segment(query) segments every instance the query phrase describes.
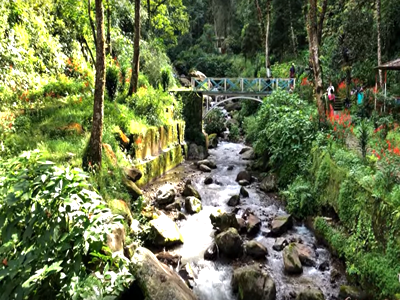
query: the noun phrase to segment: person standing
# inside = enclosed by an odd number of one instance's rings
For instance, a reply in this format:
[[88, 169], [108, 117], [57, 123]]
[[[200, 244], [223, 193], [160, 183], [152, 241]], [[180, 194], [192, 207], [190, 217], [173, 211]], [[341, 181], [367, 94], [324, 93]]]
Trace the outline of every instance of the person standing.
[[293, 62], [290, 69], [290, 76], [291, 80], [293, 78], [295, 78], [295, 74], [296, 70], [295, 72], [295, 66]]
[[271, 74], [270, 65], [268, 65], [266, 72], [267, 77], [268, 79], [271, 78], [272, 75]]
[[330, 83], [330, 84], [328, 88], [327, 87], [328, 99], [331, 101], [335, 102], [335, 96], [334, 94], [335, 90], [331, 82]]

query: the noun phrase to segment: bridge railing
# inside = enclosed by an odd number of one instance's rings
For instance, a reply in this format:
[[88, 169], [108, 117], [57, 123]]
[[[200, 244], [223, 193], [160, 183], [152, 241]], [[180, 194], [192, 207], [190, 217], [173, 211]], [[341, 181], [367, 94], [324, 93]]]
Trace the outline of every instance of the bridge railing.
[[292, 86], [295, 87], [296, 82], [294, 78], [207, 78], [203, 79], [199, 78], [193, 78], [192, 76], [191, 83], [192, 89], [199, 92], [220, 93], [254, 93], [267, 94], [272, 92], [272, 90], [281, 89], [288, 89]]

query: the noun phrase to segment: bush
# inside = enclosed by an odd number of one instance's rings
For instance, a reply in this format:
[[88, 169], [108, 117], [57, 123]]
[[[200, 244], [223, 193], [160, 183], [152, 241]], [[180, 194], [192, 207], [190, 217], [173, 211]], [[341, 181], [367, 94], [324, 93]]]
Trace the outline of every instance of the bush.
[[287, 190], [282, 193], [287, 203], [288, 212], [299, 218], [304, 218], [311, 215], [316, 211], [317, 207], [317, 203], [316, 203], [312, 193], [313, 188], [311, 184], [305, 179], [301, 176], [298, 176], [293, 183], [288, 186]]
[[240, 139], [240, 131], [238, 126], [234, 124], [233, 124], [230, 126], [229, 139], [234, 142], [238, 142]]
[[106, 236], [112, 224], [122, 220], [114, 216], [97, 193], [93, 192], [86, 181], [87, 175], [77, 169], [55, 167], [53, 163], [41, 160], [39, 152], [24, 152], [20, 157], [0, 162], [0, 255], [2, 262], [0, 269], [0, 299], [55, 299], [86, 298], [94, 293], [98, 296], [116, 295], [133, 280], [128, 260], [123, 257], [112, 257], [110, 251], [106, 245]]
[[214, 109], [205, 117], [204, 122], [205, 130], [207, 134], [212, 134], [214, 133], [218, 135], [222, 134], [225, 130], [225, 118], [223, 112], [219, 109]]
[[107, 67], [106, 74], [106, 88], [109, 99], [112, 101], [114, 100], [117, 92], [119, 79], [120, 71], [119, 73], [119, 68], [115, 65], [112, 64]]

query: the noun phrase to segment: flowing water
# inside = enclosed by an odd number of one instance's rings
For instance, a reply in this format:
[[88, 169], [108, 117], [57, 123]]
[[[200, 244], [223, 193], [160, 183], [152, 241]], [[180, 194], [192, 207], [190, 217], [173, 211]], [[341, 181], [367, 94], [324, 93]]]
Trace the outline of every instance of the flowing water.
[[[235, 180], [238, 173], [246, 168], [249, 162], [242, 159], [239, 153], [244, 145], [231, 143], [221, 142], [217, 149], [211, 150], [209, 159], [217, 163], [217, 168], [210, 173], [204, 173], [194, 178], [192, 182], [202, 196], [203, 210], [199, 213], [188, 217], [186, 221], [180, 222], [180, 229], [184, 239], [184, 244], [174, 251], [182, 255], [182, 264], [189, 262], [196, 275], [194, 291], [200, 300], [225, 300], [238, 299], [231, 291], [231, 279], [233, 271], [233, 265], [242, 265], [241, 261], [226, 261], [212, 262], [203, 260], [203, 254], [213, 241], [214, 233], [209, 217], [211, 213], [219, 209], [229, 212], [233, 209], [227, 206], [227, 202], [231, 196], [239, 194], [240, 187]], [[269, 223], [276, 216], [285, 213], [278, 199], [273, 195], [267, 195], [259, 190], [258, 182], [246, 187], [251, 197], [242, 200], [236, 216], [240, 217], [245, 210], [249, 209], [262, 220], [262, 227], [255, 239], [267, 248], [269, 254], [266, 261], [256, 261], [265, 268], [275, 281], [277, 292], [277, 300], [292, 299], [297, 292], [310, 287], [319, 287], [323, 292], [326, 299], [335, 299], [338, 294], [340, 284], [344, 283], [343, 274], [331, 284], [331, 273], [333, 268], [329, 251], [317, 243], [313, 234], [303, 224], [295, 224], [292, 230], [283, 235], [286, 239], [301, 240], [303, 244], [307, 245], [315, 249], [316, 259], [315, 267], [303, 267], [303, 274], [295, 276], [285, 274], [283, 263], [282, 252], [278, 252], [272, 249], [275, 239], [267, 236]], [[204, 185], [204, 179], [211, 175], [219, 184]], [[325, 271], [318, 271], [318, 265], [329, 262], [329, 269]], [[234, 170], [227, 170], [231, 166]]]

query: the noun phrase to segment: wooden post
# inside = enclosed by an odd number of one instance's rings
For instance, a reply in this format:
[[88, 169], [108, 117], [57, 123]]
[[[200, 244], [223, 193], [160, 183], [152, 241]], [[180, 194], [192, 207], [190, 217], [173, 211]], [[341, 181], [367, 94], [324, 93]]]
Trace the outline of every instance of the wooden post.
[[226, 92], [227, 88], [227, 80], [228, 79], [224, 78], [224, 92]]

